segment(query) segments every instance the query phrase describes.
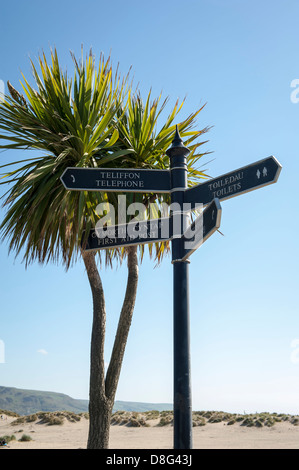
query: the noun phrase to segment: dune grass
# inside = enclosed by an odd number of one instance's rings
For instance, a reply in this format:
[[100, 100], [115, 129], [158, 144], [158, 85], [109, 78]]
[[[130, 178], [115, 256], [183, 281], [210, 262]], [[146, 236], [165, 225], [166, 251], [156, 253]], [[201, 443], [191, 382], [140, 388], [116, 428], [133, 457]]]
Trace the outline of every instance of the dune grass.
[[0, 442], [4, 442], [3, 441], [7, 443], [7, 445], [10, 441], [15, 440], [16, 440], [16, 437], [13, 433], [12, 435], [8, 435], [0, 436]]
[[82, 414], [77, 414], [72, 412], [66, 411], [58, 411], [56, 412], [42, 412], [36, 413], [29, 415], [24, 416], [20, 416], [11, 423], [14, 425], [18, 425], [22, 424], [27, 423], [37, 422], [37, 424], [58, 425], [62, 425], [65, 419], [71, 422], [75, 422], [80, 421]]
[[[267, 412], [248, 414], [238, 414], [219, 411], [193, 411], [192, 416], [192, 421], [193, 427], [200, 426], [204, 426], [208, 424], [221, 423], [230, 426], [234, 425], [246, 427], [271, 427], [279, 423], [287, 422], [295, 426], [299, 426], [299, 415], [295, 415], [272, 413]], [[173, 411], [164, 411], [152, 410], [144, 412], [124, 411], [117, 411], [112, 414], [111, 425], [115, 425], [135, 427], [162, 426], [173, 426]], [[41, 412], [23, 416], [16, 415], [16, 419], [11, 424], [16, 425], [31, 423], [53, 425], [62, 425], [66, 421], [74, 423], [80, 421], [83, 416], [87, 420], [89, 417], [88, 413], [81, 413], [77, 414], [69, 411], [59, 411], [55, 412]], [[6, 410], [1, 413], [8, 415]]]
[[[216, 423], [222, 423], [226, 425], [237, 425], [247, 427], [271, 427], [278, 423], [285, 422], [287, 421], [295, 426], [299, 425], [299, 416], [264, 412], [263, 413], [247, 414], [237, 414], [218, 411], [194, 411], [192, 414], [192, 421], [193, 427]], [[113, 414], [111, 422], [112, 425], [143, 426], [150, 426], [149, 421], [155, 420], [154, 426], [164, 426], [173, 425], [173, 411], [163, 411], [161, 412], [154, 410], [152, 411], [142, 413], [119, 411]]]

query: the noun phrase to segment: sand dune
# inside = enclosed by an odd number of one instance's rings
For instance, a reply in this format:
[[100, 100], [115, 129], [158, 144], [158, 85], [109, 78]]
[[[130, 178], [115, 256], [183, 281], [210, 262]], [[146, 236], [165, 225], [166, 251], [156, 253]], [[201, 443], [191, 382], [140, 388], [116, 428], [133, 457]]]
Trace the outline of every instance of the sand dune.
[[[289, 422], [280, 422], [271, 427], [244, 427], [237, 423], [228, 426], [226, 422], [208, 423], [204, 426], [197, 426], [193, 428], [193, 448], [199, 449], [299, 449], [299, 426], [295, 426]], [[62, 425], [53, 425], [41, 424], [37, 421], [18, 424], [12, 424], [17, 419], [7, 416], [0, 420], [0, 436], [13, 435], [17, 438], [9, 442], [8, 446], [0, 448], [1, 450], [8, 449], [86, 449], [89, 422], [86, 417], [81, 417], [80, 421], [70, 422], [65, 418]], [[110, 449], [171, 449], [173, 440], [173, 429], [172, 425], [157, 426], [159, 420], [149, 420], [147, 427], [129, 427], [125, 425], [111, 425]], [[30, 436], [32, 440], [23, 442], [18, 440], [24, 435]]]

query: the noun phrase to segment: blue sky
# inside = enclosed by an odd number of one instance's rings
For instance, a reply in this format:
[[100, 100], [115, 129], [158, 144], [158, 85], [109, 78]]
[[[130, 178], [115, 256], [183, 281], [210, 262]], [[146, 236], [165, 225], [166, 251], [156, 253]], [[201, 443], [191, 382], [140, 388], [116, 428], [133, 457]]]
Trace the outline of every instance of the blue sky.
[[[274, 154], [283, 167], [277, 184], [222, 202], [221, 235], [217, 232], [191, 257], [190, 274], [191, 358], [193, 408], [233, 411], [270, 411], [299, 413], [299, 369], [298, 260], [298, 150], [299, 104], [291, 101], [291, 82], [299, 77], [299, 44], [298, 23], [299, 5], [297, 1], [216, 0], [190, 1], [165, 0], [148, 2], [130, 1], [53, 1], [49, 4], [33, 1], [12, 1], [1, 6], [0, 80], [9, 81], [17, 88], [22, 73], [30, 75], [29, 56], [35, 61], [40, 51], [56, 46], [62, 63], [71, 71], [70, 49], [79, 56], [82, 43], [86, 52], [91, 46], [95, 55], [111, 53], [113, 64], [119, 63], [121, 72], [126, 73], [131, 65], [135, 82], [146, 95], [151, 87], [154, 95], [170, 96], [170, 106], [179, 98], [187, 97], [181, 116], [185, 117], [206, 102], [198, 120], [198, 128], [211, 125], [205, 150], [213, 152], [202, 162], [210, 175], [214, 177]], [[7, 255], [7, 248], [3, 243], [0, 247], [0, 284], [1, 306], [0, 339], [5, 345], [5, 362], [0, 362], [0, 385], [63, 392], [77, 398], [88, 398], [90, 341], [92, 308], [90, 289], [81, 262], [65, 274], [63, 267], [31, 265], [26, 271], [20, 260]], [[136, 306], [117, 394], [119, 400], [154, 402], [172, 402], [172, 266], [169, 258], [158, 268], [146, 258], [140, 268], [140, 279]], [[125, 288], [126, 270], [124, 266], [115, 270], [102, 270], [107, 308], [106, 358], [108, 362]], [[22, 159], [22, 151], [0, 153], [2, 163]]]

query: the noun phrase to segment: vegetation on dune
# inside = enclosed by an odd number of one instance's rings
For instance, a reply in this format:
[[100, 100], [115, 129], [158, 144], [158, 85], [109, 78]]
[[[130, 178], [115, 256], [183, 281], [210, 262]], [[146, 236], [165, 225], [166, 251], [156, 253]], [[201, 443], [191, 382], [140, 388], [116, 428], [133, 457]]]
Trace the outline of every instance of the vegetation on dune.
[[21, 442], [27, 442], [33, 440], [32, 437], [26, 434], [23, 434], [21, 438], [18, 440]]
[[[200, 426], [204, 426], [207, 424], [222, 423], [227, 426], [236, 425], [247, 427], [255, 427], [259, 428], [266, 427], [271, 427], [280, 423], [287, 422], [295, 426], [299, 426], [299, 415], [279, 414], [266, 412], [251, 414], [239, 414], [216, 411], [193, 411], [192, 416], [193, 427]], [[111, 425], [134, 427], [165, 426], [173, 425], [173, 411], [162, 411], [154, 410], [142, 412], [130, 411], [120, 411], [113, 412], [111, 419]], [[63, 425], [66, 420], [73, 423], [80, 421], [82, 418], [89, 419], [89, 413], [81, 413], [77, 414], [69, 411], [45, 412], [40, 412], [25, 416], [20, 416], [15, 413], [11, 413], [0, 409], [1, 414], [9, 415], [17, 418], [11, 423], [14, 425], [26, 424], [31, 423], [51, 425]]]
[[0, 415], [4, 415], [5, 414], [7, 416], [13, 417], [17, 417], [20, 415], [17, 413], [12, 411], [4, 410], [0, 409]]
[[[225, 425], [238, 425], [246, 427], [271, 427], [278, 423], [286, 421], [294, 425], [299, 425], [299, 416], [264, 412], [263, 413], [247, 414], [238, 414], [215, 411], [194, 411], [192, 414], [192, 419], [193, 427], [216, 423], [222, 423]], [[149, 426], [149, 421], [156, 420], [152, 425], [162, 426], [173, 425], [173, 411], [164, 411], [160, 412], [155, 410], [142, 413], [119, 411], [112, 415], [111, 424], [114, 425], [141, 426]]]
[[10, 441], [15, 440], [16, 440], [16, 438], [14, 434], [12, 435], [8, 435], [0, 436], [0, 442], [4, 442], [8, 444]]
[[56, 412], [43, 412], [35, 413], [31, 415], [23, 416], [19, 417], [11, 423], [14, 425], [24, 424], [28, 423], [37, 422], [37, 424], [58, 425], [62, 425], [65, 419], [71, 422], [75, 422], [80, 421], [82, 415], [88, 418], [88, 414], [86, 413], [75, 414], [75, 413], [67, 411], [60, 411]]

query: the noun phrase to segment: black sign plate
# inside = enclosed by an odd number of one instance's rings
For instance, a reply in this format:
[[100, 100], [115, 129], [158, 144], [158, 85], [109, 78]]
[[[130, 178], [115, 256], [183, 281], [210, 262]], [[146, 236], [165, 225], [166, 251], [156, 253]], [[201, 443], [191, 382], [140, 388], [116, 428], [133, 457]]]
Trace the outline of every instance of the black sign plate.
[[220, 200], [225, 200], [233, 197], [276, 182], [279, 176], [282, 167], [278, 161], [272, 156], [223, 175], [195, 186], [185, 191], [184, 200], [185, 203], [191, 203], [192, 210], [198, 202], [205, 205], [211, 202], [214, 198], [218, 198]]
[[61, 180], [66, 189], [71, 190], [101, 191], [106, 192], [112, 191], [117, 192], [166, 193], [170, 192], [171, 187], [169, 170], [141, 169], [125, 169], [103, 168], [88, 168], [68, 167], [61, 176]]
[[122, 224], [115, 226], [104, 227], [103, 229], [92, 229], [90, 233], [86, 247], [84, 248], [86, 251], [113, 248], [124, 246], [136, 245], [143, 244], [166, 241], [171, 239], [171, 234], [170, 219], [166, 217], [166, 218], [155, 219], [136, 222], [131, 222], [127, 224]]

